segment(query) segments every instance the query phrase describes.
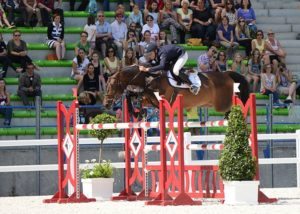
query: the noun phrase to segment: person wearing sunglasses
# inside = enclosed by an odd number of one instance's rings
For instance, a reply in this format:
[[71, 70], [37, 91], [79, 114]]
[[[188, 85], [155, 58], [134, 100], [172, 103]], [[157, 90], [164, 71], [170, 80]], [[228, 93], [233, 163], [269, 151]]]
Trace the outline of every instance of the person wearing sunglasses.
[[[188, 59], [188, 55], [186, 51], [181, 47], [173, 44], [169, 45], [165, 45], [160, 47], [158, 47], [156, 43], [151, 43], [145, 46], [144, 59], [153, 66], [151, 67], [139, 66], [140, 71], [145, 72], [155, 73], [159, 71], [170, 71], [176, 76], [181, 76], [186, 70], [182, 69]], [[187, 83], [190, 84], [190, 90], [194, 95], [198, 94], [201, 85], [200, 80], [196, 72], [194, 73], [190, 73], [188, 78], [186, 78]]]
[[122, 13], [117, 13], [116, 12], [115, 21], [111, 23], [111, 29], [113, 40], [114, 45], [117, 47], [117, 55], [120, 60], [123, 56], [123, 52], [124, 44], [126, 40], [127, 30], [128, 32], [127, 26], [123, 21], [124, 16], [123, 15]]
[[251, 40], [250, 34], [250, 30], [248, 26], [247, 24], [246, 26], [245, 20], [242, 18], [240, 18], [235, 28], [235, 35], [238, 43], [242, 46], [246, 48], [246, 56], [249, 57], [250, 57], [251, 53], [251, 48], [252, 50], [251, 44], [252, 38]]
[[216, 56], [218, 52], [216, 47], [215, 46], [211, 46], [207, 52], [199, 56], [197, 60], [198, 68], [199, 72], [208, 72], [215, 71], [216, 67]]
[[106, 21], [105, 20], [104, 12], [103, 11], [99, 11], [97, 14], [97, 20], [95, 24], [96, 26], [96, 47], [95, 49], [101, 54], [103, 58], [106, 56], [106, 51], [108, 46], [111, 45], [112, 41], [112, 33], [110, 24]]

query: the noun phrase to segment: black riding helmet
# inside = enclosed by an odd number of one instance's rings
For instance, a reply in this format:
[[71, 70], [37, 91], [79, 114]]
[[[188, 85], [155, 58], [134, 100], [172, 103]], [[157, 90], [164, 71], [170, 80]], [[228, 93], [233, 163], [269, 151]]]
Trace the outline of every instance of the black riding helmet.
[[156, 43], [150, 43], [146, 45], [145, 48], [144, 53], [144, 57], [147, 61], [149, 60], [149, 56], [151, 52], [156, 50], [158, 49], [158, 45], [157, 47]]

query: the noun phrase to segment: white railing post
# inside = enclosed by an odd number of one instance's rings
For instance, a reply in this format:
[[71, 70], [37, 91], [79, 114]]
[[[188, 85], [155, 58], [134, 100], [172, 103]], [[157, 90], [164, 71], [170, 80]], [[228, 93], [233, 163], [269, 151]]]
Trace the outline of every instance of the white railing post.
[[297, 162], [296, 166], [297, 180], [297, 187], [300, 188], [300, 130], [297, 130], [296, 133], [297, 134], [296, 141], [296, 152]]
[[184, 132], [184, 164], [186, 165], [190, 165], [192, 161], [192, 150], [188, 149], [187, 150], [187, 146], [191, 145], [191, 132]]

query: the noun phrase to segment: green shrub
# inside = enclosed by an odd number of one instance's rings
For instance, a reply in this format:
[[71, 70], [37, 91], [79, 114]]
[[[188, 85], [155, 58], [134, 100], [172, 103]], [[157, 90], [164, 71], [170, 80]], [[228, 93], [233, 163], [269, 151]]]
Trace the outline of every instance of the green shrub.
[[[111, 178], [113, 175], [113, 168], [110, 162], [109, 161], [107, 162], [103, 160], [101, 163], [95, 163], [92, 169], [91, 169], [87, 167], [81, 170], [81, 177], [85, 179], [92, 178]], [[88, 163], [89, 163], [89, 161], [85, 161]]]

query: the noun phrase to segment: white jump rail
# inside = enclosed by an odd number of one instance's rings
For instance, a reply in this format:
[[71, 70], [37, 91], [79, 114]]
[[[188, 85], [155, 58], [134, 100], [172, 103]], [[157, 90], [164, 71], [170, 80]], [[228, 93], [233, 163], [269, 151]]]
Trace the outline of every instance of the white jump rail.
[[[296, 140], [296, 158], [277, 158], [259, 159], [259, 164], [263, 165], [274, 164], [297, 164], [297, 187], [300, 188], [300, 130], [297, 130], [296, 133], [269, 134], [258, 134], [258, 141], [277, 140]], [[41, 140], [18, 140], [0, 141], [0, 149], [11, 147], [43, 146], [57, 146], [57, 139], [43, 139]], [[0, 173], [11, 172], [15, 172], [54, 171], [58, 170], [58, 164], [47, 164], [45, 165], [34, 165], [0, 166]], [[191, 141], [194, 142], [211, 142], [224, 141], [225, 135], [196, 135], [191, 137]], [[218, 160], [205, 160], [201, 161], [193, 160], [188, 164], [195, 165], [214, 165], [218, 164]], [[95, 138], [80, 138], [80, 145], [89, 145], [100, 144], [100, 142]], [[109, 138], [105, 140], [104, 144], [124, 144], [124, 137], [120, 138]], [[147, 137], [148, 143], [159, 143], [159, 137]], [[124, 168], [125, 164], [122, 162], [117, 163], [113, 163], [114, 168]], [[185, 157], [188, 158], [188, 153], [190, 154], [192, 150], [186, 150]], [[191, 144], [190, 147], [200, 147], [199, 145], [195, 144]], [[80, 164], [81, 168], [87, 165], [85, 164]], [[153, 162], [150, 164], [159, 164], [159, 162]], [[156, 145], [149, 145], [152, 146], [158, 146]]]

